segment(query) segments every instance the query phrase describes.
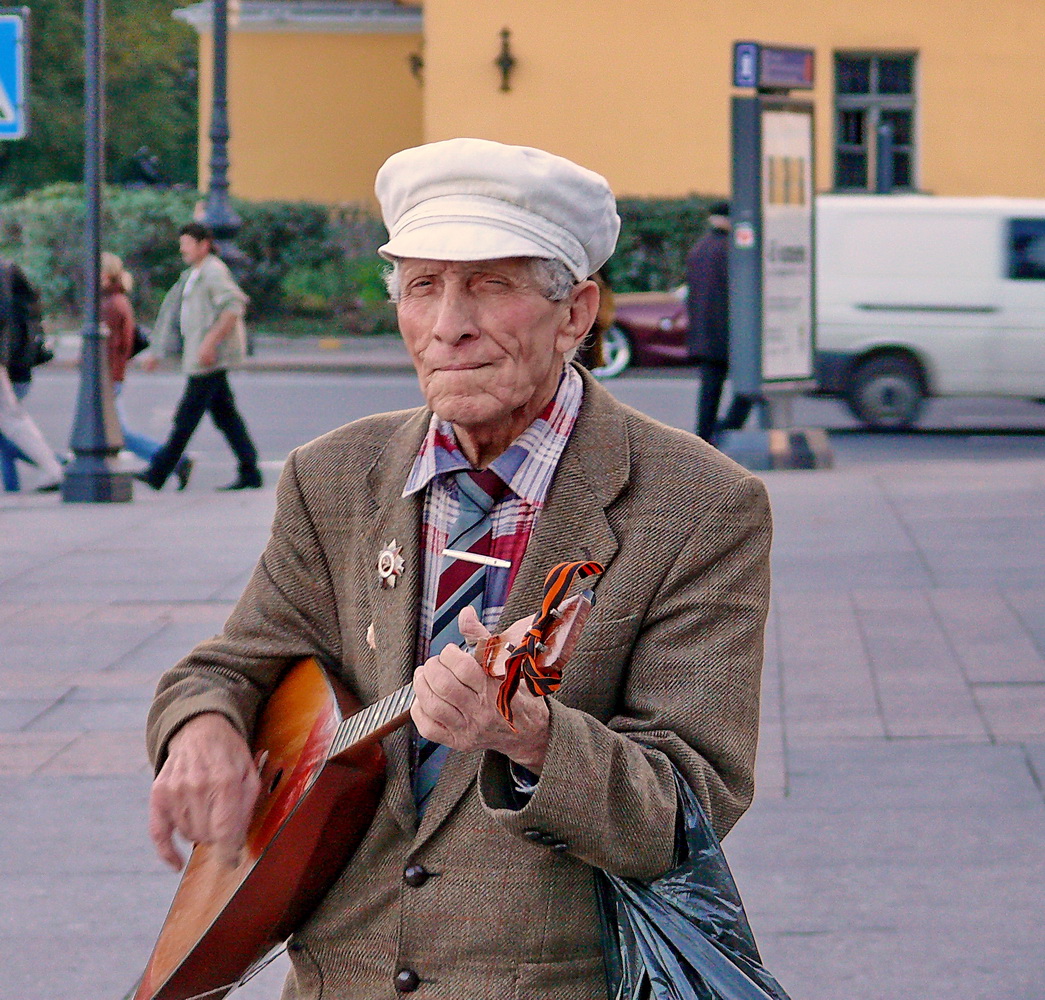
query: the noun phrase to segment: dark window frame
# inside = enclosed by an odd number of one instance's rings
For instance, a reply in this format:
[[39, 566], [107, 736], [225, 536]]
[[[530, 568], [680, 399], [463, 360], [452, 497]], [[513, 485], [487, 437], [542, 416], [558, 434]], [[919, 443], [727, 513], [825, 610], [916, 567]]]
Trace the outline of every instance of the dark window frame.
[[1045, 218], [1025, 216], [1023, 217], [1009, 217], [1007, 227], [1006, 258], [1006, 276], [1009, 280], [1022, 281], [1045, 281], [1045, 252], [1038, 251], [1029, 253], [1022, 251], [1018, 246], [1019, 241], [1030, 240], [1045, 247]]
[[[877, 130], [883, 112], [906, 112], [911, 117], [909, 143], [894, 143], [894, 154], [906, 156], [908, 171], [907, 184], [895, 184], [895, 191], [918, 191], [918, 104], [919, 62], [917, 50], [878, 50], [835, 50], [833, 59], [834, 113], [833, 138], [833, 190], [840, 192], [871, 192], [875, 189]], [[907, 94], [879, 93], [879, 62], [883, 61], [910, 60], [911, 90]], [[844, 60], [870, 60], [869, 88], [867, 93], [841, 93], [838, 88], [839, 65]], [[841, 155], [864, 156], [865, 181], [864, 185], [839, 185]], [[859, 144], [844, 142], [842, 123], [844, 112], [854, 112], [863, 114], [863, 142]]]

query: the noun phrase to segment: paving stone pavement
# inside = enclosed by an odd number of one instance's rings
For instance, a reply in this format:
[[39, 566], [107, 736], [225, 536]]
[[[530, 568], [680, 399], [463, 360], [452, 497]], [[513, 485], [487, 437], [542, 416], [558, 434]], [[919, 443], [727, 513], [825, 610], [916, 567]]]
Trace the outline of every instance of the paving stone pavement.
[[[924, 462], [841, 460], [833, 471], [767, 473], [775, 513], [774, 598], [768, 629], [757, 801], [725, 843], [768, 966], [797, 1000], [1031, 1000], [1045, 995], [1045, 797], [1045, 465], [1038, 457], [993, 460], [988, 452], [974, 459]], [[0, 499], [0, 997], [12, 1000], [119, 1000], [140, 971], [176, 881], [152, 856], [143, 825], [150, 777], [140, 731], [156, 676], [198, 640], [219, 629], [265, 540], [275, 493], [270, 484], [262, 491], [227, 496], [191, 491], [137, 494], [132, 505], [67, 505], [33, 494]], [[281, 960], [237, 996], [276, 997]]]

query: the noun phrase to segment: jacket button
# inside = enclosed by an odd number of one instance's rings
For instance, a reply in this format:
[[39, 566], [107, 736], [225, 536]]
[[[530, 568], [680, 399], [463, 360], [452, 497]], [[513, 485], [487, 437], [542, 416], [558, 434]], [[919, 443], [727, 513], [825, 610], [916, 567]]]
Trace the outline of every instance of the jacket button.
[[559, 842], [559, 838], [552, 834], [548, 833], [542, 833], [539, 842], [545, 846], [551, 847]]
[[546, 835], [542, 830], [531, 828], [523, 831], [523, 836], [532, 841], [538, 843], [542, 843], [543, 839]]
[[420, 977], [413, 969], [405, 968], [398, 971], [394, 979], [394, 985], [397, 992], [402, 993], [410, 993], [416, 991], [420, 984]]
[[430, 873], [420, 864], [410, 864], [405, 868], [403, 877], [406, 884], [412, 887], [420, 887], [424, 885], [430, 877]]

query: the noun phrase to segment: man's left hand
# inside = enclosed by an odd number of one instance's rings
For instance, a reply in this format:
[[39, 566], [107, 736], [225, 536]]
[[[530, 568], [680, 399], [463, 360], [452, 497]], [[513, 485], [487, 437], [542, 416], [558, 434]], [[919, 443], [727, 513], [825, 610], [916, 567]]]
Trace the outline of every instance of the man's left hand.
[[[535, 774], [541, 774], [549, 739], [549, 711], [545, 699], [531, 695], [522, 684], [513, 701], [514, 733], [498, 710], [495, 702], [502, 679], [487, 675], [475, 658], [454, 645], [449, 645], [437, 655], [431, 657], [414, 672], [415, 700], [410, 714], [420, 734], [426, 738], [461, 751], [484, 749], [498, 751]], [[466, 640], [471, 644], [490, 635], [469, 606], [460, 613], [459, 627]]]

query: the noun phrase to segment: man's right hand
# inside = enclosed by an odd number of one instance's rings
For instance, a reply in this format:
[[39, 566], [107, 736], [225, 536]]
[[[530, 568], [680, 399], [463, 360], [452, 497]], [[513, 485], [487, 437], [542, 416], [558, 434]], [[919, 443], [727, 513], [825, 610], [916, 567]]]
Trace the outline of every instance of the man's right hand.
[[150, 354], [142, 358], [141, 363], [143, 369], [148, 372], [155, 372], [159, 366], [159, 359], [155, 356]]
[[247, 743], [225, 716], [217, 713], [207, 713], [192, 718], [181, 727], [169, 741], [167, 758], [153, 785], [150, 800], [149, 832], [160, 857], [178, 871], [183, 867], [185, 860], [172, 839], [175, 831], [193, 843], [211, 844], [220, 859], [231, 866], [237, 865], [260, 787], [259, 778]]

